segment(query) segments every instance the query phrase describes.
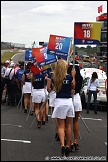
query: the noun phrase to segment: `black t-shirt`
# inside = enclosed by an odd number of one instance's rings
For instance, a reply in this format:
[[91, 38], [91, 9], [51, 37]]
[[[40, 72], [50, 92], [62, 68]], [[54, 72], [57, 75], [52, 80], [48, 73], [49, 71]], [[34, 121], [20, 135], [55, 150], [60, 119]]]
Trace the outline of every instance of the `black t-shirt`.
[[23, 75], [25, 75], [25, 82], [31, 82], [31, 75], [30, 77], [31, 73], [29, 69], [28, 69], [26, 70], [25, 70]]
[[71, 86], [72, 79], [73, 81], [72, 75], [67, 74], [63, 82], [63, 83], [62, 87], [60, 91], [56, 93], [56, 98], [72, 98], [71, 94], [72, 84]]
[[35, 89], [43, 89], [45, 86], [45, 76], [44, 75], [40, 75], [38, 78], [37, 77], [33, 83], [34, 90]]

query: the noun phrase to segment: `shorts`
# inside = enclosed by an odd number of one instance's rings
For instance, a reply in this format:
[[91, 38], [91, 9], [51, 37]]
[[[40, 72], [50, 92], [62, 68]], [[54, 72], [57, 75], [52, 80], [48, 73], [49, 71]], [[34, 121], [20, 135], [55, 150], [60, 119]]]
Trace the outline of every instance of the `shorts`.
[[54, 102], [54, 110], [52, 114], [52, 118], [66, 119], [66, 117], [75, 117], [74, 108], [72, 100], [72, 98], [67, 98], [69, 99], [63, 98], [56, 98]]
[[56, 94], [55, 91], [51, 90], [53, 91], [50, 91], [49, 96], [49, 105], [50, 107], [54, 107], [54, 102], [56, 98]]
[[31, 93], [31, 87], [32, 89], [31, 85], [32, 87], [31, 82], [25, 82], [25, 85], [23, 85], [23, 92], [24, 94], [29, 93]]
[[82, 111], [82, 106], [81, 99], [79, 93], [75, 93], [77, 94], [73, 95], [73, 99], [74, 111], [77, 112]]
[[33, 89], [32, 98], [32, 102], [36, 103], [40, 103], [45, 102], [46, 97], [45, 92], [45, 90], [43, 89]]

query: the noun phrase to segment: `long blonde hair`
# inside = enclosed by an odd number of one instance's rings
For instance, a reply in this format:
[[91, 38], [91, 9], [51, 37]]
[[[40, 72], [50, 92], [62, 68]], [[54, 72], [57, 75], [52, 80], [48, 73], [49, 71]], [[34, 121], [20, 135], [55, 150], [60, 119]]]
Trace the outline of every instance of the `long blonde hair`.
[[58, 60], [55, 66], [54, 71], [53, 80], [54, 82], [53, 89], [55, 92], [59, 92], [61, 90], [64, 78], [66, 77], [67, 72], [67, 68], [68, 66], [66, 61], [61, 59], [59, 60]]

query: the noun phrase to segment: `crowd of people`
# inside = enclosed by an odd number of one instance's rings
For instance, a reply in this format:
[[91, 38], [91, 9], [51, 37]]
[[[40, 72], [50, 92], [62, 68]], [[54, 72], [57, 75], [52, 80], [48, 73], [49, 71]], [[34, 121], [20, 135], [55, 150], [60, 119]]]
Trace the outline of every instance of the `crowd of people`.
[[[7, 101], [7, 104], [13, 106], [17, 106], [19, 103], [22, 96], [23, 96], [22, 100], [22, 104], [24, 109], [24, 113], [30, 112], [31, 115], [35, 114], [37, 122], [37, 128], [40, 129], [42, 125], [45, 125], [48, 120], [48, 116], [49, 108], [51, 108], [52, 112], [52, 118], [56, 126], [56, 137], [60, 141], [61, 155], [62, 157], [67, 156], [74, 150], [79, 150], [78, 138], [79, 124], [78, 119], [79, 115], [82, 110], [82, 106], [80, 96], [80, 92], [82, 85], [83, 79], [80, 73], [79, 65], [76, 60], [74, 67], [73, 63], [67, 64], [66, 60], [60, 59], [51, 65], [51, 72], [44, 75], [41, 71], [37, 76], [30, 70], [30, 64], [24, 65], [24, 62], [19, 62], [15, 64], [11, 60], [11, 62], [7, 60], [6, 62], [1, 64], [1, 102], [3, 103]], [[97, 75], [92, 74], [92, 82], [90, 83], [88, 84], [93, 84], [94, 80], [96, 82]], [[96, 91], [96, 89], [90, 89], [89, 96], [90, 97], [94, 90]], [[3, 97], [3, 93], [4, 89], [6, 92], [4, 99]], [[37, 63], [35, 61], [33, 66], [37, 67]], [[87, 111], [89, 111], [89, 102], [87, 106]], [[6, 78], [8, 75], [8, 83]], [[96, 103], [95, 105], [95, 113], [96, 111]], [[71, 139], [73, 135], [73, 140]]]

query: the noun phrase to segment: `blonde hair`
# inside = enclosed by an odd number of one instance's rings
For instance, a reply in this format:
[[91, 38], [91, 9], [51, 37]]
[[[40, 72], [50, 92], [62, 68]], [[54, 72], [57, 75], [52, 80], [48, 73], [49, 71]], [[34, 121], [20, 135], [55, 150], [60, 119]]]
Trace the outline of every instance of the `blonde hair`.
[[52, 73], [54, 71], [56, 64], [56, 62], [55, 62], [51, 64], [52, 69]]
[[61, 59], [57, 61], [56, 65], [55, 65], [53, 78], [54, 82], [53, 89], [55, 92], [59, 92], [61, 90], [64, 78], [66, 77], [67, 71], [68, 66], [66, 61]]

